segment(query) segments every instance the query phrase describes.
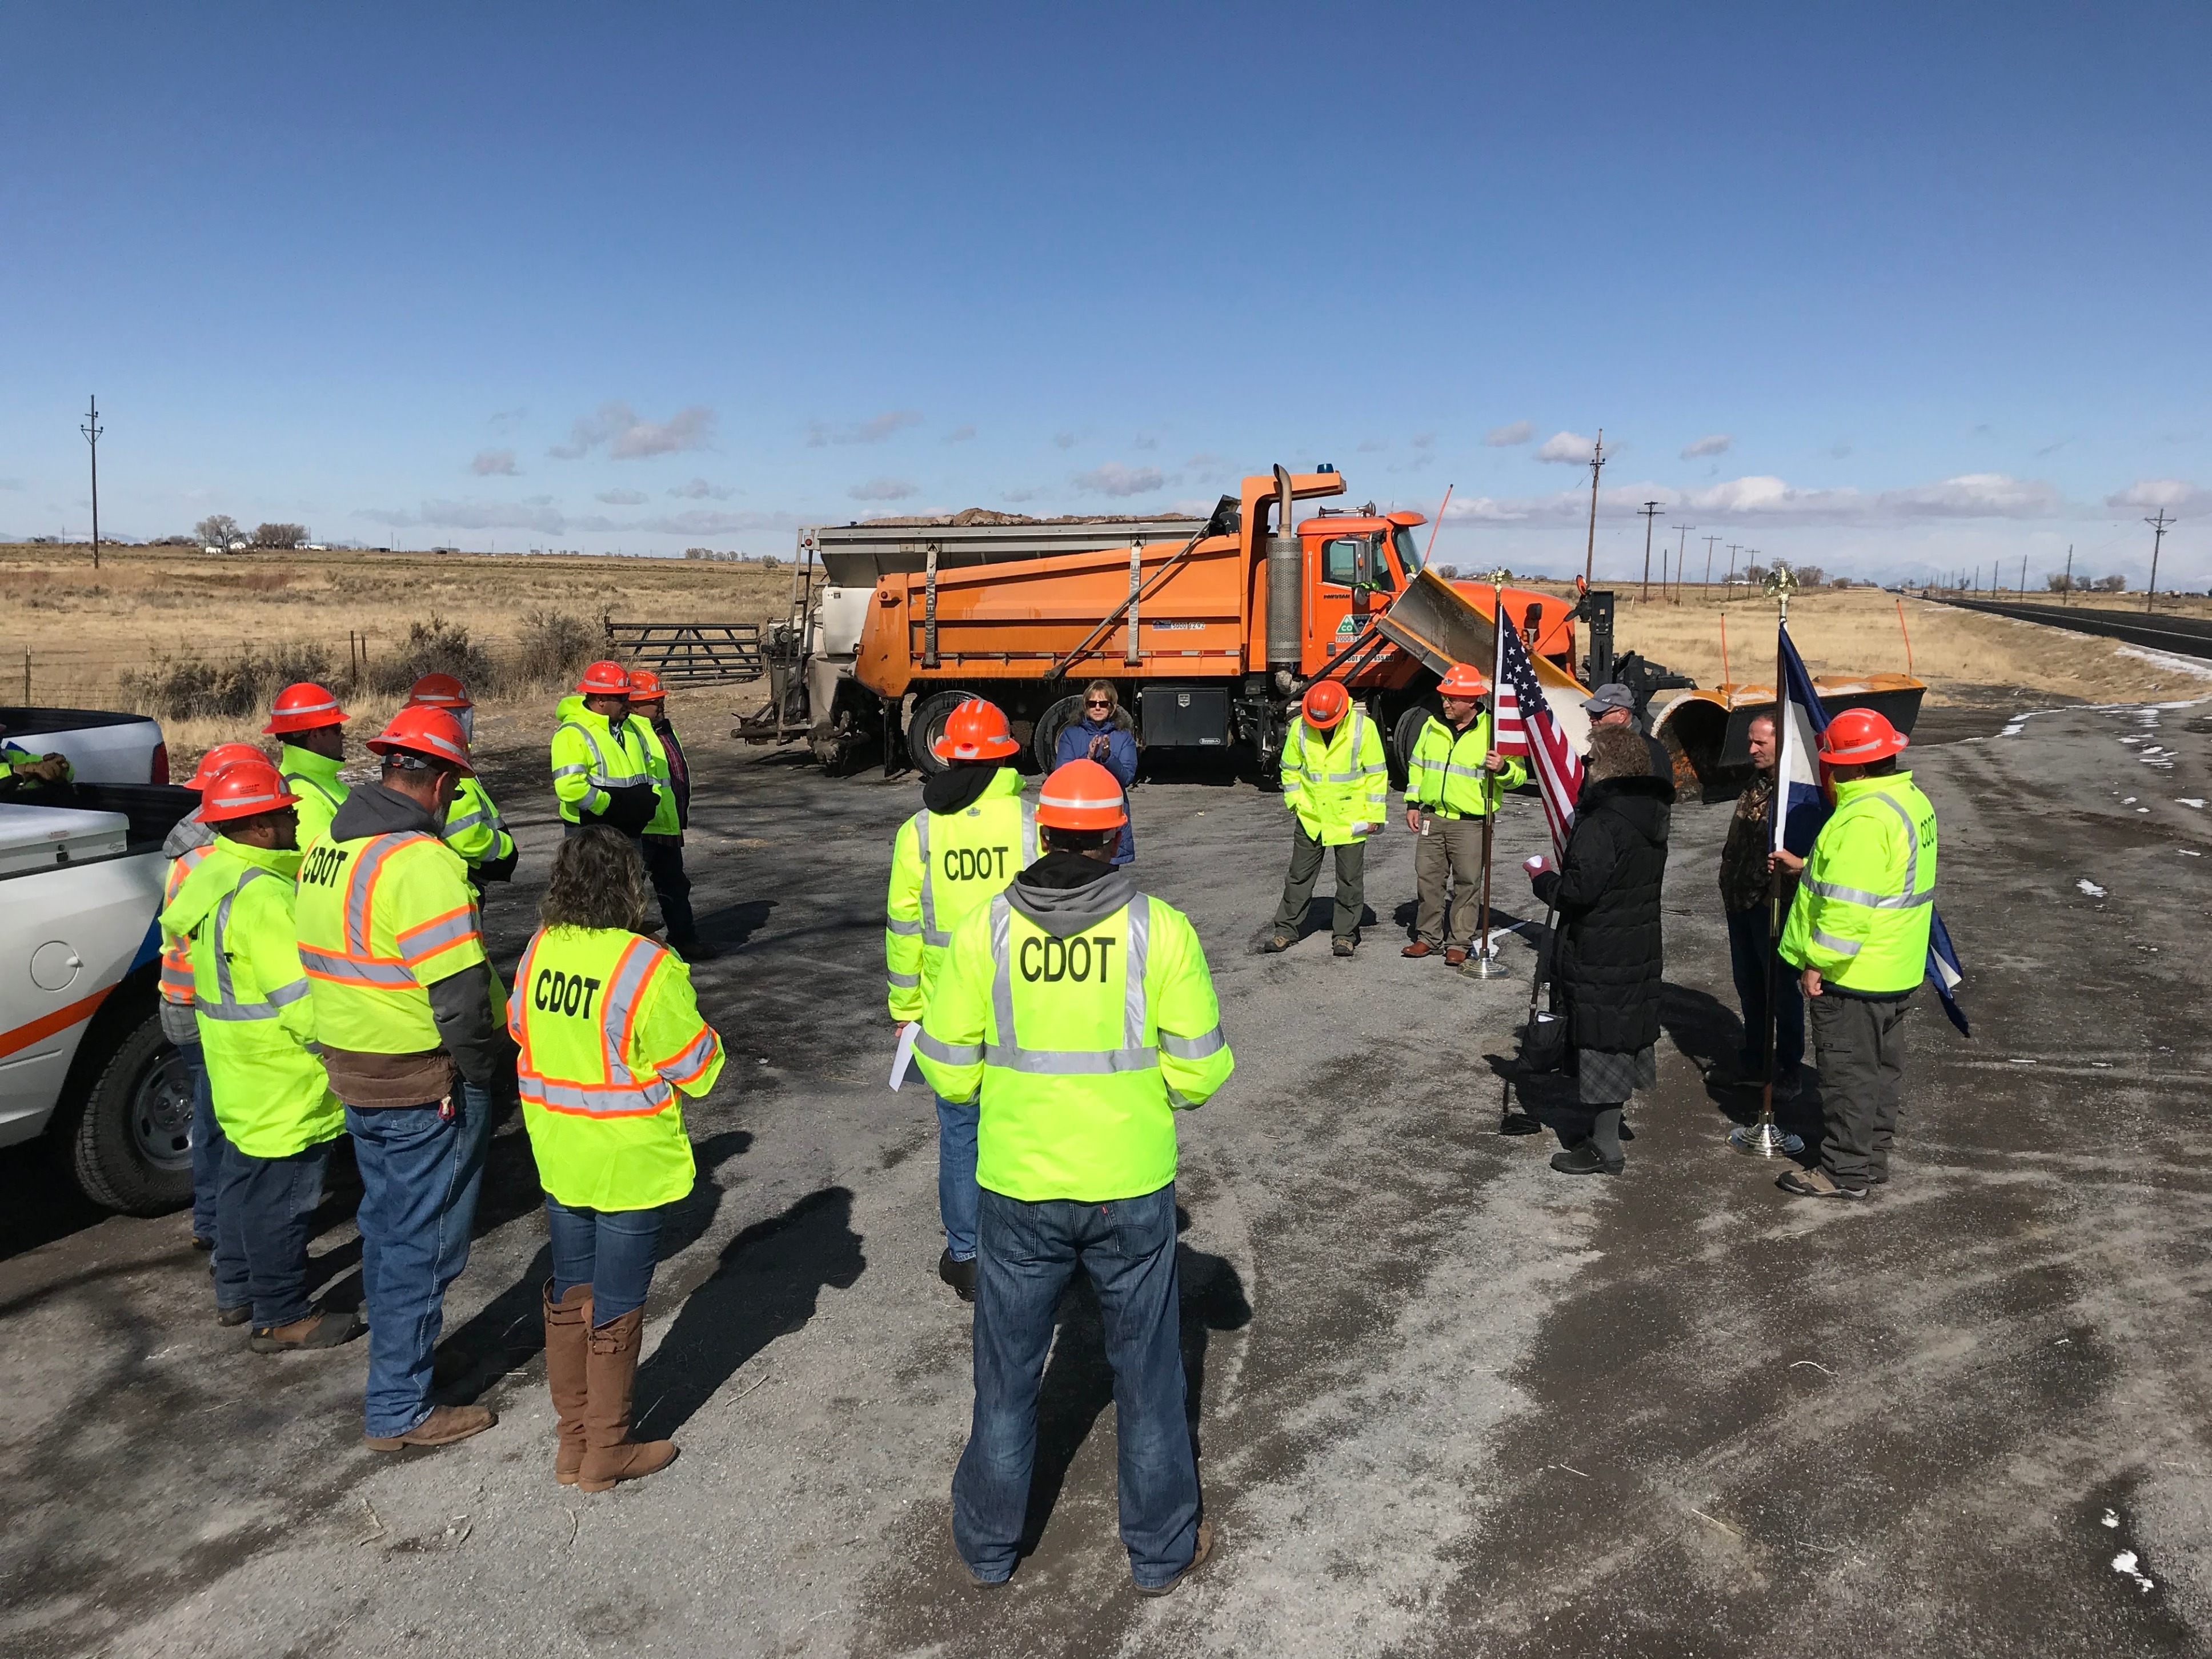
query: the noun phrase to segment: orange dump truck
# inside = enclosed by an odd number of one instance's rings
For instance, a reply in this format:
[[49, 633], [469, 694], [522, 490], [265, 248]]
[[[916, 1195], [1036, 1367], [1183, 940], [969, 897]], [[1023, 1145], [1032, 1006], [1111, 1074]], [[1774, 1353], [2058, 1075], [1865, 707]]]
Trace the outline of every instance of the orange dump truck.
[[[1008, 547], [1002, 557], [946, 557], [946, 543], [968, 553], [951, 522], [829, 527], [810, 532], [827, 574], [806, 685], [817, 754], [881, 738], [888, 769], [902, 753], [926, 773], [939, 767], [929, 746], [961, 698], [980, 694], [1002, 707], [1040, 765], [1048, 765], [1060, 730], [1080, 716], [1080, 689], [1096, 678], [1115, 683], [1138, 739], [1147, 748], [1242, 750], [1261, 771], [1273, 767], [1303, 690], [1315, 678], [1340, 678], [1388, 733], [1432, 701], [1436, 678], [1454, 659], [1491, 662], [1490, 587], [1452, 585], [1423, 571], [1419, 514], [1320, 511], [1297, 522], [1296, 502], [1342, 495], [1346, 485], [1333, 468], [1296, 475], [1279, 468], [1249, 477], [1205, 520], [1141, 521], [1120, 526], [1120, 544], [1053, 551], [1052, 538], [1103, 538], [1111, 527], [1090, 520], [999, 522]], [[1566, 600], [1509, 587], [1509, 615], [1534, 631], [1542, 655], [1571, 664], [1575, 642]], [[1570, 689], [1571, 675], [1547, 661], [1540, 671]]]

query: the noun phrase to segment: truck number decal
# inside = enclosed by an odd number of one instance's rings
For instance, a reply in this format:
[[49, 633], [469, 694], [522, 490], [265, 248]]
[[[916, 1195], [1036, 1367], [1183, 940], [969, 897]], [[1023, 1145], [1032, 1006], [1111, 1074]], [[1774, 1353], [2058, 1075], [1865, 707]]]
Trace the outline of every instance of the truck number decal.
[[1018, 964], [1024, 981], [1056, 982], [1066, 978], [1083, 982], [1091, 980], [1095, 962], [1097, 979], [1103, 983], [1108, 977], [1110, 952], [1119, 939], [1109, 936], [1088, 937], [1080, 935], [1064, 940], [1052, 937], [1033, 935], [1024, 939], [1018, 953]]

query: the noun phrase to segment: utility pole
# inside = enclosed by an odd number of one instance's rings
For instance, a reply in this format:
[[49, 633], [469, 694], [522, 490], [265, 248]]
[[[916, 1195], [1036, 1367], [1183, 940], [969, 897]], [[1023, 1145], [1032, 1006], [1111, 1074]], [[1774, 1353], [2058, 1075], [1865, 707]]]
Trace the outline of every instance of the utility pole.
[[1595, 521], [1597, 506], [1600, 472], [1603, 465], [1602, 431], [1601, 427], [1595, 441], [1592, 457], [1589, 464], [1592, 473], [1592, 492], [1583, 586], [1588, 588], [1593, 578], [1594, 556]]
[[1675, 582], [1674, 600], [1679, 605], [1683, 568], [1683, 556], [1686, 543], [1686, 535], [1695, 526], [1678, 526], [1678, 548], [1675, 566]]
[[[1652, 529], [1656, 519], [1662, 511], [1659, 502], [1655, 500], [1645, 501], [1639, 509], [1639, 514], [1647, 518], [1647, 535], [1640, 599], [1648, 601]], [[1593, 533], [1594, 538], [1595, 495], [1595, 469], [1594, 465]], [[1662, 553], [1662, 592], [1665, 585]]]
[[1733, 585], [1736, 557], [1739, 549], [1739, 544], [1730, 544], [1729, 548], [1731, 558], [1727, 574], [1727, 580], [1729, 584]]
[[2070, 603], [2070, 593], [2072, 590], [2071, 571], [2074, 552], [2073, 545], [2069, 544], [2063, 586], [2062, 589], [2062, 605]]
[[2146, 612], [2152, 611], [2155, 595], [2158, 560], [2164, 532], [2172, 522], [2167, 517], [2164, 509], [2160, 507], [2155, 519], [2146, 519], [2142, 521], [2154, 528], [2154, 554], [2151, 567], [2149, 587], [2146, 598]]
[[100, 567], [100, 542], [97, 495], [97, 443], [103, 429], [98, 424], [96, 396], [88, 398], [88, 410], [86, 421], [80, 428], [89, 442], [91, 459], [91, 495], [93, 567], [96, 571]]
[[2027, 561], [2027, 556], [2023, 555], [2021, 561], [2021, 572], [2020, 586], [2020, 594], [2023, 603], [2025, 599], [2025, 585]]
[[1708, 554], [1704, 586], [1707, 591], [1705, 597], [1710, 601], [1711, 568], [1713, 559], [1713, 545], [1722, 538], [1717, 535], [1710, 535], [1703, 538], [1708, 547]]

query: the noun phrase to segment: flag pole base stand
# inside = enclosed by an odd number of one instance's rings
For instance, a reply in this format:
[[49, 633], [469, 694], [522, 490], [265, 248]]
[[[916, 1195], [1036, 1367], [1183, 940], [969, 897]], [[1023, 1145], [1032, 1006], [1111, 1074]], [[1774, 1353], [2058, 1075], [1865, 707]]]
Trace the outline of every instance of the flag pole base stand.
[[1458, 971], [1462, 977], [1481, 980], [1499, 979], [1513, 976], [1513, 970], [1503, 963], [1493, 948], [1491, 951], [1472, 954]]
[[1803, 1152], [1803, 1141], [1800, 1136], [1784, 1131], [1768, 1117], [1759, 1121], [1733, 1128], [1728, 1138], [1729, 1143], [1735, 1150], [1750, 1156], [1766, 1158], [1796, 1157]]

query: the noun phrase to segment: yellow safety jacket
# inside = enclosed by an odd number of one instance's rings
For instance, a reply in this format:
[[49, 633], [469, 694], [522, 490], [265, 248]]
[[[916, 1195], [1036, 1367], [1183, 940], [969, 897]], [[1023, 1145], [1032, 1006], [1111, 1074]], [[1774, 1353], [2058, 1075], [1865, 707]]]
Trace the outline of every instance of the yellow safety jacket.
[[514, 852], [514, 844], [487, 791], [477, 778], [473, 775], [459, 778], [442, 828], [442, 840], [460, 857], [472, 873], [485, 862], [505, 859]]
[[172, 861], [165, 877], [159, 980], [161, 999], [174, 1006], [188, 1009], [194, 1005], [194, 975], [189, 939], [185, 934], [172, 931], [167, 924], [167, 908], [174, 901], [185, 879], [210, 851], [210, 845], [188, 848]]
[[672, 771], [664, 741], [650, 720], [635, 716], [634, 722], [642, 735], [647, 753], [647, 770], [656, 791], [656, 813], [641, 833], [651, 836], [678, 836], [684, 830], [672, 779]]
[[216, 1116], [228, 1139], [246, 1157], [284, 1158], [333, 1139], [343, 1130], [343, 1111], [315, 1050], [315, 1011], [295, 938], [295, 882], [301, 854], [249, 847], [221, 836], [200, 857], [161, 915], [162, 927], [186, 939], [194, 984], [195, 1011]]
[[300, 958], [312, 985], [319, 1038], [334, 1048], [359, 1053], [423, 1054], [441, 1048], [426, 988], [485, 959], [473, 895], [460, 857], [434, 836], [420, 831], [404, 831], [319, 844], [305, 854], [299, 877], [297, 931]]
[[544, 1189], [563, 1206], [621, 1211], [655, 1207], [688, 1195], [695, 1180], [695, 1163], [682, 1115], [678, 1092], [701, 1097], [711, 1089], [725, 1061], [720, 1039], [699, 1012], [686, 963], [651, 940], [621, 929], [541, 928], [522, 956], [508, 1014], [508, 1029], [519, 1048], [518, 1079], [526, 1127]]
[[1408, 758], [1405, 803], [1446, 819], [1488, 817], [1494, 812], [1503, 794], [1526, 781], [1526, 767], [1519, 758], [1506, 756], [1504, 771], [1493, 775], [1482, 764], [1491, 748], [1491, 715], [1485, 709], [1464, 732], [1455, 732], [1443, 716], [1432, 714], [1421, 728]]
[[1235, 1060], [1220, 1028], [1218, 1001], [1200, 944], [1188, 918], [1166, 902], [1141, 894], [1097, 923], [1063, 939], [1051, 936], [1000, 894], [959, 923], [930, 998], [914, 1051], [927, 1080], [946, 1100], [980, 1099], [977, 1182], [992, 1191], [1029, 1202], [1058, 1199], [1103, 1202], [1154, 1192], [1176, 1177], [1175, 1109], [1200, 1106], [1232, 1074]]
[[1886, 776], [1862, 776], [1835, 784], [1836, 810], [1820, 830], [1808, 859], [1778, 947], [1782, 957], [1798, 967], [1819, 969], [1824, 981], [1846, 992], [1880, 995], [1911, 990], [1925, 977], [1937, 863], [1937, 825], [1933, 805], [1903, 771]]
[[1293, 722], [1286, 739], [1279, 770], [1283, 798], [1309, 836], [1326, 846], [1346, 845], [1363, 837], [1352, 832], [1353, 823], [1364, 824], [1370, 833], [1379, 829], [1388, 817], [1388, 771], [1380, 734], [1362, 709], [1355, 707], [1329, 732], [1315, 729], [1303, 716]]
[[339, 779], [339, 762], [286, 743], [281, 746], [277, 766], [289, 790], [300, 798], [297, 810], [297, 845], [303, 853], [327, 836], [331, 821], [338, 809], [349, 797], [349, 787]]
[[568, 823], [580, 823], [585, 812], [602, 813], [611, 803], [605, 791], [610, 787], [651, 781], [646, 743], [639, 729], [648, 723], [625, 715], [617, 722], [585, 708], [581, 696], [573, 695], [562, 699], [556, 708], [559, 722], [550, 744], [550, 765], [561, 817]]
[[[11, 739], [0, 739], [0, 774], [11, 776], [20, 771], [24, 771], [40, 763], [44, 757], [27, 750]], [[62, 763], [63, 781], [72, 781], [74, 778], [73, 765], [64, 757]]]
[[1021, 798], [1022, 779], [1015, 767], [1004, 766], [971, 806], [949, 816], [918, 811], [896, 831], [888, 894], [885, 943], [890, 1012], [902, 1022], [920, 1019], [955, 926], [970, 912], [995, 896], [1038, 856], [1033, 803]]

